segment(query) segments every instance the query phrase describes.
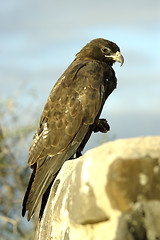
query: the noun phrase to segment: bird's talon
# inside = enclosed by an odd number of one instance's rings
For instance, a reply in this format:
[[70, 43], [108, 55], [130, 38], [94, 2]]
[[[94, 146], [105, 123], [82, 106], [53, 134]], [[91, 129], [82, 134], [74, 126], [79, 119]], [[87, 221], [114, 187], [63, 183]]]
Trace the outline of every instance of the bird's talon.
[[110, 127], [106, 119], [99, 119], [96, 126], [95, 125], [94, 132], [100, 132], [105, 133], [109, 131], [110, 129]]

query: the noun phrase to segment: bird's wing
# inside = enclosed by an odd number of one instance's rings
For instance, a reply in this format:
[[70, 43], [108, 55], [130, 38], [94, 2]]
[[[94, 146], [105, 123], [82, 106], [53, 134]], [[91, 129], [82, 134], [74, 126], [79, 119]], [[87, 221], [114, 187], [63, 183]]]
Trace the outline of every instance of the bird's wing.
[[40, 126], [36, 134], [32, 145], [29, 151], [28, 163], [32, 165], [37, 164], [33, 180], [33, 182], [23, 205], [24, 209], [23, 214], [28, 209], [28, 220], [31, 218], [41, 198], [46, 190], [53, 180], [58, 170], [62, 167], [63, 163], [71, 157], [76, 151], [88, 131], [89, 125], [93, 124], [101, 106], [104, 94], [103, 77], [103, 69], [101, 65], [95, 61], [85, 63], [77, 64], [73, 62], [58, 81], [51, 92], [43, 112], [41, 119]]
[[65, 72], [56, 84], [52, 90], [43, 111], [41, 119], [39, 128], [36, 133], [32, 144], [29, 151], [28, 160], [28, 164], [32, 165], [39, 160], [47, 156], [54, 156], [63, 152], [74, 139], [74, 138], [79, 131], [82, 125], [89, 125], [93, 123], [98, 112], [102, 101], [103, 85], [103, 70], [101, 66], [94, 61], [85, 64], [81, 63], [76, 64], [73, 62], [70, 66]]

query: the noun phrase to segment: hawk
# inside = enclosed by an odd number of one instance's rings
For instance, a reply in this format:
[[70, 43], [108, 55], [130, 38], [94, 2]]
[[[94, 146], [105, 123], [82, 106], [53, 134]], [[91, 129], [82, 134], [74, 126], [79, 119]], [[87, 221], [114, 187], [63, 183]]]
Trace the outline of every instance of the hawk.
[[65, 71], [55, 84], [49, 96], [44, 108], [40, 121], [39, 127], [33, 138], [33, 142], [29, 150], [28, 159], [28, 163], [33, 171], [23, 200], [22, 217], [28, 210], [28, 222], [33, 215], [39, 203], [42, 201], [40, 216], [41, 218], [50, 188], [57, 174], [65, 161], [71, 159], [76, 155], [76, 157], [80, 156], [83, 149], [92, 133], [93, 132], [107, 132], [109, 129], [109, 125], [105, 119], [99, 119], [103, 107], [105, 102], [108, 97], [116, 87], [117, 81], [114, 71], [112, 67], [113, 63], [117, 61], [123, 64], [124, 60], [119, 48], [116, 44], [108, 40], [100, 38], [91, 41], [78, 52], [74, 60]]

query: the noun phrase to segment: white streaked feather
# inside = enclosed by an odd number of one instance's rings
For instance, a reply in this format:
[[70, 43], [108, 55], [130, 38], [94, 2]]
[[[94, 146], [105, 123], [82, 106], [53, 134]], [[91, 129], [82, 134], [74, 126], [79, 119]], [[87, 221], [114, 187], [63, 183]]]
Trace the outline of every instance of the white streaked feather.
[[46, 122], [44, 125], [43, 133], [43, 137], [44, 139], [47, 138], [48, 132], [49, 132], [48, 127]]
[[64, 80], [65, 78], [65, 76], [63, 76], [61, 80]]
[[44, 134], [43, 139], [47, 138], [47, 135], [45, 135]]

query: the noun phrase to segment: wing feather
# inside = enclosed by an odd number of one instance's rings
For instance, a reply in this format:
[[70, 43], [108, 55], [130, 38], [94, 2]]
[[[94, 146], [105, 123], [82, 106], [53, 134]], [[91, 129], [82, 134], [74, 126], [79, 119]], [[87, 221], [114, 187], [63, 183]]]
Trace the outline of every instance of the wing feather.
[[[28, 164], [32, 165], [40, 159], [48, 155], [54, 156], [65, 150], [69, 144], [73, 139], [76, 133], [80, 128], [82, 124], [89, 125], [93, 123], [101, 105], [102, 101], [102, 96], [100, 92], [100, 86], [103, 85], [103, 70], [100, 64], [98, 71], [91, 71], [91, 68], [94, 69], [93, 64], [97, 66], [95, 62], [92, 63], [88, 62], [88, 64], [78, 64], [75, 66], [69, 68], [62, 76], [52, 90], [43, 111], [42, 115], [39, 129], [36, 131], [41, 133], [35, 137], [31, 146], [29, 150], [28, 160]], [[71, 83], [69, 79], [74, 76]], [[76, 76], [71, 72], [76, 71]], [[65, 78], [67, 80], [64, 82]]]

